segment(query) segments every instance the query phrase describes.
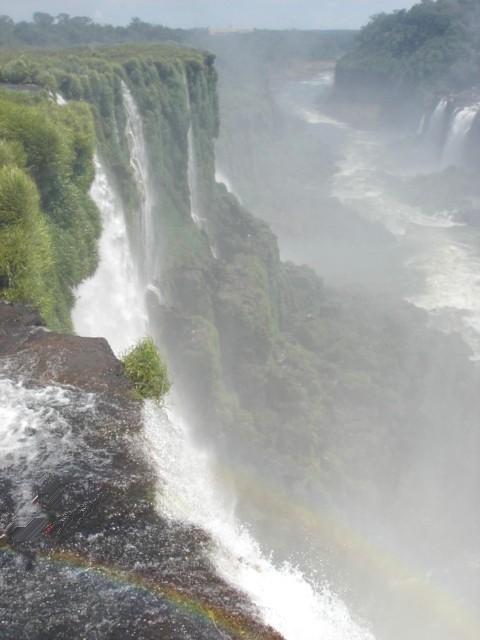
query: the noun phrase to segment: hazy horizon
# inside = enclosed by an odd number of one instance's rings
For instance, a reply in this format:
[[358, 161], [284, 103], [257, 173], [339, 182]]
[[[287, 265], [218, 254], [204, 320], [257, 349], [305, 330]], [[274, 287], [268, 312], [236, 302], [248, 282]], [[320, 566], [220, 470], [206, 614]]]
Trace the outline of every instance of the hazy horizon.
[[74, 16], [86, 16], [92, 18], [95, 22], [118, 25], [127, 25], [133, 17], [138, 17], [143, 21], [175, 28], [189, 28], [215, 26], [237, 26], [274, 29], [357, 29], [366, 24], [371, 16], [383, 11], [388, 12], [399, 9], [410, 8], [415, 2], [411, 0], [324, 0], [319, 3], [314, 3], [309, 0], [246, 0], [240, 4], [223, 0], [178, 0], [174, 3], [169, 0], [139, 0], [135, 2], [128, 0], [48, 0], [41, 2], [37, 0], [24, 0], [20, 3], [13, 4], [8, 0], [0, 0], [0, 14], [7, 15], [17, 21], [31, 21], [34, 12], [44, 12], [54, 16], [64, 13]]

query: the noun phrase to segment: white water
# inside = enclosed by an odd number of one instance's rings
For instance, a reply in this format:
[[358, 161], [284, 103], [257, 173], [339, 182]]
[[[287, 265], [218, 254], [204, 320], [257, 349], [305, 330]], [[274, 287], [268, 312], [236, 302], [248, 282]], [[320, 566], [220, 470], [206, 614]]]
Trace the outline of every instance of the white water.
[[[215, 179], [217, 183], [224, 184], [228, 191], [234, 195], [235, 195], [234, 189], [231, 183], [231, 182], [221, 170], [217, 167], [216, 166], [215, 173]], [[239, 199], [238, 196], [237, 199]]]
[[432, 145], [438, 145], [441, 139], [445, 126], [446, 110], [449, 102], [444, 98], [440, 100], [426, 125], [426, 129], [421, 131], [425, 133], [425, 143]]
[[147, 324], [147, 314], [145, 296], [133, 257], [127, 230], [124, 210], [120, 197], [116, 194], [98, 157], [95, 157], [95, 179], [91, 188], [91, 195], [101, 212], [103, 228], [99, 249], [100, 257], [99, 266], [94, 276], [83, 283], [77, 288], [75, 305], [72, 314], [73, 323], [78, 334], [90, 337], [100, 336], [107, 337], [111, 347], [117, 355], [146, 334]]
[[211, 535], [216, 544], [211, 553], [211, 559], [217, 570], [224, 579], [246, 592], [261, 611], [266, 622], [282, 633], [286, 640], [373, 640], [373, 636], [353, 622], [345, 605], [325, 587], [319, 587], [308, 583], [298, 571], [288, 565], [276, 567], [263, 555], [258, 545], [246, 529], [236, 521], [233, 508], [222, 497], [222, 491], [214, 475], [211, 461], [207, 453], [196, 448], [189, 439], [188, 430], [179, 419], [170, 414], [170, 421], [153, 402], [147, 402], [144, 409], [146, 447], [160, 472], [158, 508], [165, 515], [171, 518], [190, 521], [199, 526]]
[[455, 211], [441, 210], [431, 213], [401, 201], [394, 196], [386, 183], [382, 164], [383, 142], [369, 133], [352, 131], [334, 182], [333, 194], [370, 221], [379, 222], [396, 236], [406, 258], [405, 269], [417, 284], [411, 286], [405, 295], [408, 301], [430, 312], [431, 321], [441, 329], [450, 332], [459, 332], [473, 351], [475, 360], [480, 358], [480, 256], [478, 250], [478, 233], [455, 220]]
[[95, 459], [95, 467], [99, 469], [110, 464], [110, 457], [107, 452], [97, 449], [90, 453], [90, 445], [84, 440], [85, 430], [75, 432], [68, 417], [70, 412], [87, 417], [95, 415], [96, 407], [95, 394], [82, 392], [75, 389], [53, 384], [37, 388], [26, 384], [21, 380], [11, 380], [8, 367], [3, 367], [4, 371], [0, 375], [0, 436], [1, 440], [0, 463], [3, 473], [11, 478], [16, 513], [15, 520], [21, 525], [39, 510], [31, 505], [31, 489], [33, 481], [38, 479], [43, 473], [55, 471], [61, 466], [71, 471], [83, 457], [88, 456], [90, 460]]
[[195, 154], [195, 146], [192, 122], [191, 119], [191, 109], [187, 78], [184, 75], [184, 81], [187, 98], [187, 104], [190, 121], [187, 135], [188, 149], [188, 158], [187, 175], [190, 198], [190, 214], [193, 221], [197, 227], [205, 232], [208, 238], [210, 251], [213, 258], [218, 259], [218, 250], [215, 243], [212, 239], [212, 235], [209, 231], [208, 225], [208, 221], [201, 213], [198, 186], [198, 181], [197, 164]]
[[474, 119], [477, 114], [479, 109], [479, 105], [473, 105], [459, 110], [455, 114], [451, 123], [446, 143], [443, 151], [442, 162], [444, 166], [452, 165], [462, 165], [464, 152], [468, 134], [472, 125]]
[[205, 220], [200, 216], [198, 198], [198, 189], [197, 172], [194, 148], [193, 133], [192, 123], [190, 123], [187, 136], [188, 140], [188, 169], [187, 173], [188, 177], [188, 183], [190, 195], [190, 211], [192, 219], [199, 229], [203, 229]]
[[[480, 359], [480, 234], [477, 230], [455, 220], [456, 211], [441, 208], [433, 212], [408, 204], [395, 195], [388, 182], [389, 167], [385, 165], [385, 149], [387, 144], [396, 144], [394, 139], [387, 140], [371, 131], [355, 130], [333, 120], [318, 111], [318, 94], [332, 83], [331, 75], [320, 74], [312, 80], [283, 83], [276, 96], [279, 105], [289, 113], [295, 115], [310, 125], [313, 135], [319, 135], [319, 144], [330, 145], [332, 132], [342, 130], [345, 138], [337, 138], [335, 150], [340, 154], [331, 194], [368, 220], [382, 225], [396, 237], [401, 254], [405, 256], [405, 272], [410, 282], [407, 291], [402, 292], [408, 301], [428, 311], [434, 325], [448, 332], [458, 331], [473, 351], [475, 359]], [[447, 121], [448, 99], [441, 98], [429, 119], [423, 118], [419, 126], [422, 146], [427, 152], [420, 162], [423, 171], [432, 172], [452, 163], [461, 163], [461, 157], [471, 124], [480, 107], [476, 104], [460, 110], [452, 116], [450, 127]], [[410, 172], [418, 160], [412, 154]]]
[[[172, 413], [170, 421], [153, 402], [147, 402], [144, 411], [146, 454], [154, 458], [159, 477], [158, 508], [170, 517], [198, 524], [209, 532], [216, 544], [211, 553], [212, 562], [221, 576], [241, 590], [245, 591], [259, 608], [265, 621], [281, 632], [287, 640], [372, 640], [372, 636], [353, 622], [344, 604], [326, 588], [311, 585], [293, 568], [286, 566], [276, 568], [261, 552], [256, 542], [236, 520], [232, 509], [222, 498], [222, 492], [215, 479], [210, 459], [189, 440], [187, 428]], [[96, 275], [87, 284], [91, 295], [86, 303], [78, 301], [73, 319], [78, 333], [83, 326], [117, 344], [129, 330], [133, 336], [149, 326], [141, 296], [137, 301], [134, 294], [138, 284], [135, 267], [129, 247], [122, 210], [101, 166], [97, 161], [96, 189], [92, 191], [104, 219], [101, 251], [103, 258]], [[116, 288], [117, 310], [115, 322], [107, 321], [111, 317], [109, 298], [112, 290]], [[111, 273], [123, 273], [118, 281], [122, 286], [115, 288], [106, 270], [108, 264]], [[140, 320], [135, 314], [140, 309]]]
[[188, 149], [188, 158], [187, 175], [190, 198], [190, 214], [193, 221], [199, 229], [204, 229], [205, 219], [201, 217], [199, 209], [197, 168], [196, 164], [194, 144], [193, 133], [193, 128], [191, 118], [191, 110], [190, 97], [187, 78], [184, 73], [184, 84], [187, 100], [187, 106], [189, 118], [189, 126], [187, 135]]
[[342, 160], [338, 163], [339, 169], [334, 180], [332, 194], [346, 204], [352, 207], [367, 219], [373, 222], [379, 222], [397, 237], [401, 238], [419, 226], [426, 227], [442, 227], [449, 228], [458, 224], [452, 218], [453, 212], [445, 210], [438, 211], [434, 215], [426, 214], [418, 207], [411, 206], [400, 201], [390, 194], [388, 189], [384, 183], [384, 176], [379, 169], [382, 165], [381, 155], [383, 151], [383, 145], [381, 140], [375, 138], [371, 132], [351, 132]]
[[154, 236], [153, 211], [155, 200], [144, 132], [142, 119], [135, 101], [126, 84], [122, 82], [122, 91], [127, 120], [125, 134], [127, 139], [130, 155], [130, 163], [132, 167], [141, 199], [139, 209], [136, 213], [135, 225], [140, 227], [140, 233], [142, 253], [141, 260], [143, 277], [146, 285], [154, 281], [159, 274], [159, 264]]

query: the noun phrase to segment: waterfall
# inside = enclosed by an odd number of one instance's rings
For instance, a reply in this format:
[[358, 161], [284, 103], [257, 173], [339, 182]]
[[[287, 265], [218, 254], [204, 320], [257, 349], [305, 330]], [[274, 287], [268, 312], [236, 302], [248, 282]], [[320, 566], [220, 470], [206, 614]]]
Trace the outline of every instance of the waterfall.
[[198, 198], [198, 182], [193, 139], [193, 128], [190, 120], [188, 132], [188, 169], [187, 173], [188, 177], [188, 183], [190, 195], [190, 211], [192, 219], [199, 229], [204, 229], [204, 219], [200, 216]]
[[[353, 621], [345, 605], [325, 587], [310, 584], [299, 572], [288, 566], [275, 567], [262, 553], [257, 543], [236, 519], [230, 507], [222, 497], [222, 489], [215, 479], [210, 458], [190, 440], [187, 426], [171, 413], [169, 417], [154, 402], [146, 402], [144, 409], [145, 452], [153, 461], [158, 473], [158, 509], [171, 519], [189, 522], [201, 527], [210, 534], [214, 544], [209, 552], [211, 561], [219, 575], [239, 590], [248, 594], [266, 622], [283, 634], [286, 640], [373, 640], [372, 635]], [[75, 329], [82, 333], [87, 326], [89, 334], [101, 334], [115, 345], [119, 345], [128, 333], [130, 339], [143, 333], [148, 324], [143, 295], [135, 293], [140, 290], [135, 265], [135, 254], [131, 252], [122, 207], [98, 158], [96, 164], [97, 175], [91, 192], [101, 210], [104, 223], [101, 245], [101, 263], [95, 276], [78, 290], [79, 297], [74, 314]], [[143, 146], [135, 137], [142, 129], [129, 126], [131, 149], [139, 149]], [[114, 319], [111, 312], [112, 298], [118, 302]], [[144, 180], [144, 175], [138, 167], [138, 177]], [[118, 274], [118, 280], [111, 281], [113, 274]]]
[[199, 211], [198, 192], [198, 181], [195, 154], [191, 113], [191, 109], [190, 96], [188, 86], [188, 82], [185, 72], [183, 78], [187, 101], [187, 107], [189, 120], [189, 124], [187, 136], [188, 148], [188, 160], [187, 175], [190, 198], [190, 214], [193, 221], [199, 229], [204, 229], [204, 220], [200, 215]]
[[438, 103], [433, 112], [428, 122], [425, 133], [430, 138], [435, 138], [442, 133], [446, 114], [446, 110], [448, 105], [448, 101], [446, 98], [442, 98]]
[[184, 74], [184, 82], [187, 98], [187, 102], [189, 118], [189, 126], [187, 135], [188, 149], [188, 160], [187, 175], [190, 198], [190, 214], [193, 221], [198, 228], [206, 233], [209, 241], [210, 251], [214, 259], [218, 259], [218, 251], [214, 242], [212, 242], [211, 236], [208, 232], [208, 221], [201, 215], [199, 199], [197, 166], [195, 152], [193, 129], [191, 115], [191, 109], [187, 78]]
[[447, 98], [442, 98], [438, 103], [429, 119], [422, 120], [421, 132], [419, 128], [419, 136], [421, 137], [423, 145], [431, 161], [437, 162], [444, 143], [448, 102]]
[[220, 168], [216, 167], [215, 174], [215, 178], [216, 182], [224, 184], [227, 189], [231, 194], [235, 196], [240, 203], [243, 204], [241, 198], [235, 191], [230, 180], [226, 176]]
[[420, 122], [417, 129], [417, 136], [421, 136], [424, 132], [426, 124], [426, 116], [424, 113], [421, 118]]
[[126, 84], [122, 82], [122, 92], [127, 118], [126, 129], [125, 133], [130, 154], [130, 163], [133, 170], [138, 190], [141, 198], [139, 210], [135, 221], [139, 227], [139, 232], [143, 262], [142, 269], [145, 285], [154, 281], [158, 275], [158, 263], [154, 243], [153, 207], [155, 202], [150, 175], [150, 170], [142, 119], [135, 101]]
[[238, 588], [247, 593], [263, 614], [265, 622], [280, 632], [286, 640], [373, 640], [373, 636], [352, 621], [345, 604], [326, 587], [322, 588], [308, 583], [298, 571], [286, 564], [277, 568], [264, 556], [255, 540], [236, 520], [230, 507], [222, 497], [222, 491], [215, 479], [209, 455], [192, 444], [185, 424], [170, 413], [170, 421], [153, 402], [146, 402], [144, 410], [145, 433], [148, 450], [159, 472], [158, 509], [170, 518], [190, 521], [210, 534], [217, 546], [210, 552], [211, 562], [223, 578]]
[[188, 139], [188, 169], [187, 173], [190, 196], [190, 211], [191, 217], [197, 227], [208, 235], [210, 251], [214, 259], [218, 259], [218, 252], [216, 246], [211, 240], [210, 235], [207, 230], [207, 220], [200, 215], [199, 199], [198, 194], [198, 184], [197, 169], [196, 165], [192, 125], [190, 121], [187, 137]]
[[81, 335], [93, 337], [100, 336], [107, 337], [113, 350], [117, 354], [146, 334], [147, 316], [145, 297], [133, 256], [127, 231], [124, 209], [120, 198], [115, 192], [99, 158], [95, 157], [95, 178], [91, 188], [91, 195], [101, 212], [103, 228], [100, 244], [100, 261], [96, 274], [79, 286], [76, 292], [76, 301], [72, 313], [72, 318], [76, 331]]
[[473, 105], [471, 106], [462, 108], [455, 112], [450, 128], [442, 156], [442, 162], [443, 166], [454, 165], [458, 165], [462, 164], [468, 134], [472, 125], [473, 121], [479, 110], [479, 105]]

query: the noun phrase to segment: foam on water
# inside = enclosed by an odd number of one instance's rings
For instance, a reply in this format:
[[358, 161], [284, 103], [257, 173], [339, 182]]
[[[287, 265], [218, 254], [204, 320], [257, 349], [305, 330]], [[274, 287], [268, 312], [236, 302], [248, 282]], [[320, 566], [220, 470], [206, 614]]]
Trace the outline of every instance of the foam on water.
[[[54, 385], [39, 387], [26, 386], [22, 380], [13, 380], [2, 373], [0, 377], [0, 436], [2, 444], [0, 454], [0, 462], [2, 470], [12, 480], [12, 492], [17, 513], [17, 519], [22, 525], [22, 519], [32, 515], [35, 510], [31, 505], [31, 483], [45, 473], [55, 471], [60, 467], [75, 468], [82, 455], [89, 455], [89, 446], [84, 440], [84, 429], [77, 430], [73, 427], [72, 416], [83, 419], [94, 415], [96, 410], [96, 399], [94, 394], [81, 392], [75, 389]], [[110, 458], [107, 452], [97, 449], [94, 453], [96, 468], [110, 465]]]
[[[399, 201], [390, 191], [383, 166], [384, 142], [370, 131], [351, 131], [334, 179], [332, 195], [370, 221], [381, 224], [396, 237], [405, 255], [410, 256], [404, 265], [411, 273], [420, 276], [421, 285], [413, 290], [405, 297], [408, 301], [430, 312], [433, 323], [444, 331], [459, 331], [474, 353], [473, 359], [480, 359], [480, 261], [478, 233], [468, 229], [467, 225], [456, 220], [457, 211], [445, 209], [432, 213]], [[479, 107], [474, 105], [458, 111], [454, 116], [444, 153], [444, 158], [459, 158], [462, 145]], [[439, 142], [441, 130], [445, 123], [448, 100], [441, 99], [428, 122], [422, 124], [424, 138], [432, 144]], [[310, 116], [300, 109], [297, 114], [304, 119]], [[437, 167], [442, 148], [437, 148]], [[318, 115], [317, 121], [322, 123], [322, 116]]]
[[449, 235], [438, 234], [435, 239], [431, 238], [427, 249], [422, 249], [408, 261], [407, 266], [414, 269], [424, 276], [425, 283], [423, 291], [408, 296], [407, 300], [433, 314], [442, 328], [449, 331], [459, 331], [476, 354], [477, 360], [480, 356], [480, 257], [473, 246], [459, 240], [452, 242], [453, 238]]
[[298, 571], [286, 564], [276, 568], [262, 553], [258, 545], [246, 529], [237, 522], [234, 515], [234, 507], [225, 499], [213, 473], [211, 461], [206, 451], [202, 451], [191, 444], [186, 426], [170, 411], [170, 421], [154, 403], [147, 402], [144, 411], [145, 436], [148, 450], [160, 476], [158, 509], [170, 518], [189, 521], [201, 527], [210, 534], [217, 544], [211, 552], [211, 559], [219, 574], [230, 583], [245, 591], [259, 608], [266, 622], [279, 631], [288, 640], [373, 640], [373, 636], [353, 621], [344, 603], [325, 587], [321, 588], [309, 583]]
[[340, 121], [334, 119], [326, 115], [312, 109], [309, 109], [303, 106], [299, 105], [294, 105], [295, 110], [300, 117], [310, 124], [327, 124], [343, 129], [347, 128], [346, 124]]
[[412, 206], [401, 202], [389, 194], [383, 183], [383, 176], [378, 170], [380, 163], [378, 156], [382, 146], [377, 142], [367, 138], [364, 132], [351, 136], [351, 141], [339, 166], [339, 170], [335, 177], [332, 194], [340, 199], [343, 203], [352, 207], [368, 220], [381, 223], [393, 234], [399, 238], [405, 236], [416, 225], [426, 227], [451, 227], [460, 225], [453, 218], [455, 212], [446, 210], [440, 211], [432, 215], [424, 213], [419, 207]]

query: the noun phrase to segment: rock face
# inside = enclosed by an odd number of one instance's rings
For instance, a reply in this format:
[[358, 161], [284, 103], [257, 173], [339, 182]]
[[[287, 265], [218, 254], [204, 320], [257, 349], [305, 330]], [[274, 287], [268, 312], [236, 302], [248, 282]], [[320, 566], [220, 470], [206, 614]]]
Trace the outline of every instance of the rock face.
[[[157, 481], [141, 443], [141, 402], [133, 398], [129, 381], [123, 376], [120, 364], [105, 340], [58, 334], [46, 330], [38, 313], [28, 306], [0, 301], [0, 390], [7, 417], [2, 427], [5, 444], [0, 471], [0, 527], [3, 531], [11, 521], [20, 521], [32, 483], [46, 471], [55, 473], [64, 485], [63, 511], [46, 515], [51, 520], [102, 493], [109, 499], [53, 539], [44, 534], [21, 544], [0, 543], [0, 583], [3, 589], [0, 604], [0, 637], [6, 640], [86, 637], [90, 638], [183, 639], [209, 640], [220, 637], [281, 640], [281, 636], [261, 623], [258, 614], [248, 600], [216, 575], [208, 557], [214, 542], [199, 528], [165, 519], [153, 508]], [[31, 506], [29, 516], [45, 514]]]
[[75, 386], [89, 392], [102, 392], [127, 397], [131, 387], [129, 381], [122, 373], [121, 364], [114, 355], [107, 341], [103, 338], [88, 338], [51, 332], [46, 329], [38, 312], [35, 308], [15, 303], [0, 301], [0, 355], [14, 358], [17, 372], [40, 383], [55, 383]]

